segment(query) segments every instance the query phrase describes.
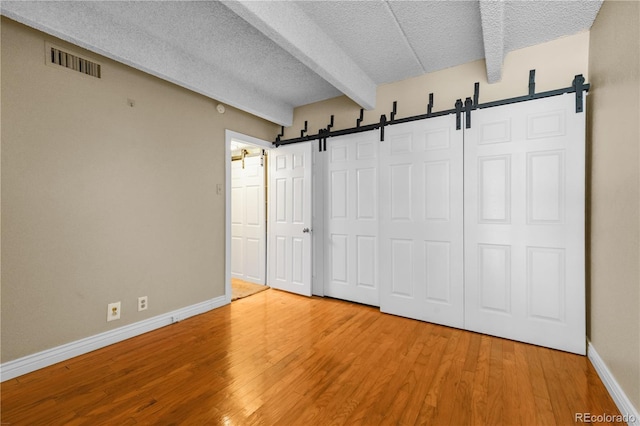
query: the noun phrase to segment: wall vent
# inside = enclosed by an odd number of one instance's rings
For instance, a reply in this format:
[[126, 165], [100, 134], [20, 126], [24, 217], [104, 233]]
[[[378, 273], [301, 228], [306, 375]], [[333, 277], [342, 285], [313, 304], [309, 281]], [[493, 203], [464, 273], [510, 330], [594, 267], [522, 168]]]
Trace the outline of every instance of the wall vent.
[[101, 65], [98, 63], [87, 59], [75, 54], [71, 53], [49, 43], [45, 43], [45, 51], [47, 64], [60, 66], [83, 74], [97, 78], [101, 78]]

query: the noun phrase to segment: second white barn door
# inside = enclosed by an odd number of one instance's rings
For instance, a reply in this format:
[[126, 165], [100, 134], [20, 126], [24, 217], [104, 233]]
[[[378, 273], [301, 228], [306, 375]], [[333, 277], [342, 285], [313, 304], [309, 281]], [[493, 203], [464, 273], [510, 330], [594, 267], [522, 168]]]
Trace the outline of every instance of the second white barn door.
[[464, 322], [463, 275], [463, 132], [456, 129], [456, 117], [450, 115], [391, 126], [385, 129], [385, 141], [380, 143], [380, 260], [380, 308], [384, 312], [461, 328]]
[[325, 253], [324, 257], [326, 266], [324, 294], [328, 296], [375, 306], [379, 306], [379, 291], [377, 274], [378, 250], [378, 140], [374, 132], [364, 132], [355, 134], [331, 138], [328, 145], [326, 163], [325, 242]]
[[586, 352], [585, 333], [585, 273], [584, 200], [585, 178], [585, 113], [575, 113], [575, 95], [565, 95], [475, 111], [472, 116], [472, 128], [465, 131], [465, 296], [466, 300], [465, 329], [582, 354]]

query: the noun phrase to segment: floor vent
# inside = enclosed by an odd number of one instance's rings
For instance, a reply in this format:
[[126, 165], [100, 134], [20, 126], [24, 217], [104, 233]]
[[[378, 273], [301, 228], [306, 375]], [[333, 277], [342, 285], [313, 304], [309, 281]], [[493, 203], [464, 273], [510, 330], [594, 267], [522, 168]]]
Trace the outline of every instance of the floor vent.
[[68, 52], [47, 43], [46, 46], [47, 63], [56, 65], [94, 77], [101, 78], [101, 65], [97, 63]]

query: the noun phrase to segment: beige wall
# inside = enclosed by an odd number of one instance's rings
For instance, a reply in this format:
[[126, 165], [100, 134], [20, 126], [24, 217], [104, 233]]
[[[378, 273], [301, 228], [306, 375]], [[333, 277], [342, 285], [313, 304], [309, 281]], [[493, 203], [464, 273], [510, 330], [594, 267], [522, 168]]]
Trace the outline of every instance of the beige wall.
[[[393, 101], [398, 101], [397, 116], [399, 118], [426, 113], [429, 93], [434, 93], [434, 112], [454, 108], [455, 100], [473, 96], [475, 82], [480, 82], [480, 103], [528, 94], [529, 69], [536, 69], [536, 93], [571, 86], [574, 75], [583, 74], [588, 82], [588, 64], [589, 32], [578, 34], [535, 46], [514, 51], [506, 55], [501, 83], [487, 84], [485, 62], [481, 60], [398, 82], [379, 86], [377, 90], [377, 109], [370, 111], [365, 111], [363, 124], [379, 122], [380, 116], [385, 113], [389, 119]], [[355, 127], [360, 107], [344, 96], [296, 108], [292, 127], [285, 129], [285, 138], [299, 137], [306, 119], [309, 126], [309, 134], [316, 134], [318, 129], [327, 127], [332, 113], [335, 117], [334, 130]]]
[[640, 129], [640, 2], [605, 1], [591, 30], [589, 72], [593, 87], [588, 97], [589, 119], [589, 140], [592, 152], [591, 195], [591, 222], [590, 339], [593, 345], [636, 408], [640, 409]]
[[[217, 113], [215, 101], [80, 49], [2, 17], [1, 131], [2, 141], [2, 252], [1, 358], [4, 362], [216, 297], [224, 294], [224, 194], [216, 196], [216, 184], [224, 182], [224, 154], [225, 128], [273, 141], [278, 126], [229, 107], [224, 115]], [[103, 67], [101, 80], [44, 64], [45, 39], [100, 61]], [[107, 303], [122, 300], [122, 320], [106, 323]], [[149, 296], [149, 310], [137, 313], [137, 296]], [[128, 107], [128, 98], [135, 100], [135, 107]]]

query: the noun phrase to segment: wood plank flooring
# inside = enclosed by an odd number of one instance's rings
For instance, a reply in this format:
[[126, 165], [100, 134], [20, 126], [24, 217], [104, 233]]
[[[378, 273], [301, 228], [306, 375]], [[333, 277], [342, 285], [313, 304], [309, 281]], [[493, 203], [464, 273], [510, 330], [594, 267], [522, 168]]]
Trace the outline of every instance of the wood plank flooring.
[[1, 388], [2, 422], [14, 425], [92, 425], [181, 424], [266, 425], [415, 425], [560, 425], [575, 424], [575, 413], [620, 414], [587, 358], [575, 355], [379, 313], [375, 308], [329, 299], [302, 297], [270, 289], [213, 311], [2, 383]]

